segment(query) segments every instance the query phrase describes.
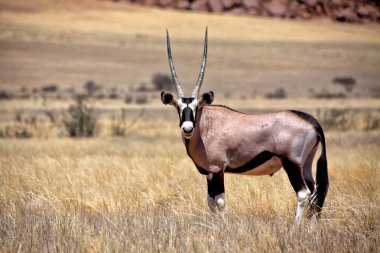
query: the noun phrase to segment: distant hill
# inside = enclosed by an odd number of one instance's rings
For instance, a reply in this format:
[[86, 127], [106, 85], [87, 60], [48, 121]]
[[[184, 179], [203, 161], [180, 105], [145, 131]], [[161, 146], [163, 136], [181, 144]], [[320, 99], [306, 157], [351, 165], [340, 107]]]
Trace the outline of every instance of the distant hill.
[[110, 0], [114, 2], [129, 2], [138, 3], [143, 5], [154, 6], [184, 10], [204, 12], [227, 13], [231, 13], [237, 15], [265, 16], [292, 19], [307, 19], [319, 17], [328, 17], [334, 20], [342, 22], [358, 22], [362, 23], [371, 22], [380, 22], [379, 1], [353, 0], [263, 0]]

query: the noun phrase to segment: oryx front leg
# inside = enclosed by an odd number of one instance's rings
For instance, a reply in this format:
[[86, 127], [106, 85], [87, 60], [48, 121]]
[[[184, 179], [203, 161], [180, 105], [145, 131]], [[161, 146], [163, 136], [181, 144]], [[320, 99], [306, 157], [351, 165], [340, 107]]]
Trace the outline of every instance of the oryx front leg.
[[208, 196], [207, 195], [208, 205], [212, 213], [216, 213], [216, 209], [223, 213], [225, 208], [225, 204], [224, 183], [224, 173], [225, 172], [221, 171], [217, 173], [211, 173], [207, 176]]

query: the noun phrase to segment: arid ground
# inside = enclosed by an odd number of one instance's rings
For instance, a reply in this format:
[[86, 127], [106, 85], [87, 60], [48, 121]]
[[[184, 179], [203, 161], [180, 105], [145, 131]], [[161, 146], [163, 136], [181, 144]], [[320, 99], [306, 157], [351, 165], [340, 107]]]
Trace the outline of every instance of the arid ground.
[[69, 86], [82, 84], [91, 79], [107, 86], [129, 87], [142, 82], [149, 82], [152, 75], [157, 72], [167, 73], [168, 69], [166, 52], [165, 29], [170, 31], [175, 65], [186, 90], [190, 90], [197, 78], [201, 60], [205, 27], [209, 26], [209, 50], [205, 83], [208, 89], [214, 89], [217, 95], [237, 91], [264, 94], [280, 87], [284, 88], [290, 96], [307, 95], [312, 88], [316, 93], [326, 89], [334, 89], [332, 83], [333, 77], [348, 76], [356, 78], [358, 90], [353, 93], [366, 94], [379, 87], [380, 74], [378, 70], [380, 65], [380, 29], [378, 24], [370, 24], [366, 26], [333, 23], [329, 20], [317, 20], [305, 22], [203, 14], [196, 13], [166, 11], [100, 1], [59, 1], [39, 0], [32, 3], [25, 1], [10, 2], [2, 0], [2, 11], [0, 17], [0, 49], [1, 85], [35, 86], [50, 83]]
[[[380, 159], [380, 26], [376, 24], [359, 25], [334, 23], [328, 20], [297, 21], [217, 15], [145, 8], [140, 6], [108, 1], [73, 0], [61, 1], [38, 0], [34, 1], [0, 1], [0, 251], [5, 252], [380, 252]], [[170, 32], [175, 65], [186, 92], [190, 92], [198, 75], [202, 53], [205, 26], [209, 28], [209, 51], [205, 81], [202, 89], [215, 91], [215, 103], [221, 103], [248, 113], [258, 113], [291, 109], [305, 110], [318, 118], [326, 131], [330, 187], [321, 219], [313, 224], [305, 221], [298, 227], [293, 226], [296, 198], [285, 172], [281, 170], [272, 177], [250, 177], [226, 175], [226, 214], [222, 217], [208, 213], [206, 178], [197, 172], [182, 143], [175, 110], [159, 103], [160, 90], [152, 84], [152, 78], [156, 73], [169, 74], [166, 51], [165, 28]], [[84, 132], [90, 137], [73, 138], [79, 134], [75, 125], [78, 111], [86, 117]], [[333, 80], [341, 78], [354, 85], [351, 90]]]

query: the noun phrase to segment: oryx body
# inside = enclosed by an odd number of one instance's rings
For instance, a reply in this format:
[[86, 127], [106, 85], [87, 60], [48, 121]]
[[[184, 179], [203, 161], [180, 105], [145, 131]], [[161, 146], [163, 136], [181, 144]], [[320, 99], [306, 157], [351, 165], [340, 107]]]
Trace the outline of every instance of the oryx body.
[[[297, 195], [298, 205], [297, 203], [296, 219], [299, 223], [306, 205], [310, 202], [310, 217], [316, 213], [320, 213], [328, 188], [327, 159], [324, 133], [318, 122], [311, 116], [305, 113], [297, 111], [288, 111], [258, 115], [249, 115], [241, 113], [224, 106], [210, 105], [213, 100], [213, 92], [204, 93], [198, 100], [198, 95], [205, 69], [207, 50], [207, 29], [206, 35], [203, 60], [201, 70], [195, 90], [190, 98], [185, 98], [175, 71], [171, 55], [169, 36], [167, 36], [169, 63], [178, 96], [178, 101], [169, 93], [162, 93], [161, 97], [163, 104], [170, 104], [176, 107], [179, 114], [183, 140], [188, 154], [193, 161], [200, 173], [206, 175], [208, 186], [208, 202], [210, 210], [214, 213], [218, 209], [223, 212], [225, 205], [224, 192], [224, 173], [232, 173], [244, 175], [272, 175], [283, 167], [288, 175], [291, 183]], [[317, 164], [317, 186], [312, 176], [312, 163], [320, 142], [322, 146], [322, 152]]]

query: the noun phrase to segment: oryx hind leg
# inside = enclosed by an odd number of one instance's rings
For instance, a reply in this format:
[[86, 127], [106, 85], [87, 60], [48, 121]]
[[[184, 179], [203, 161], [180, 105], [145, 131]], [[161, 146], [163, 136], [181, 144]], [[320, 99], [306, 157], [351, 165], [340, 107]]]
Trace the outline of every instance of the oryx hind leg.
[[207, 199], [209, 208], [212, 213], [216, 213], [216, 209], [223, 213], [225, 208], [224, 179], [224, 173], [225, 172], [221, 171], [217, 173], [210, 173], [207, 177], [208, 194]]
[[312, 150], [308, 156], [304, 164], [303, 169], [303, 177], [311, 193], [310, 201], [310, 205], [307, 216], [310, 220], [311, 219], [313, 218], [317, 211], [316, 206], [315, 196], [316, 192], [316, 186], [312, 173], [312, 166], [314, 158], [318, 149], [318, 145], [316, 145]]
[[283, 159], [283, 166], [287, 174], [292, 186], [295, 191], [297, 195], [297, 206], [295, 218], [297, 224], [299, 224], [303, 215], [304, 211], [308, 204], [310, 195], [310, 190], [309, 190], [305, 181], [302, 174], [302, 167], [301, 165], [291, 161], [287, 159]]

